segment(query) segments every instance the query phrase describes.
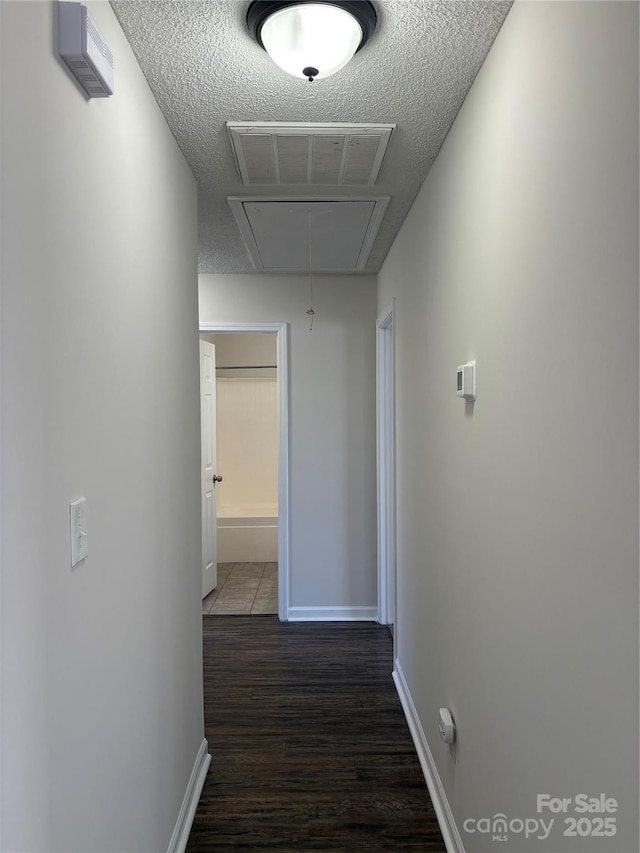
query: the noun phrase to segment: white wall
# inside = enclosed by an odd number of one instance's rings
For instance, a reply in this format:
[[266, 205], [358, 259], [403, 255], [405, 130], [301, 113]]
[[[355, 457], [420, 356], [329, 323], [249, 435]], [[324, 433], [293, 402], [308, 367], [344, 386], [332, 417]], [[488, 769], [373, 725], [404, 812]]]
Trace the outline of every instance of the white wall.
[[253, 376], [216, 379], [217, 471], [225, 478], [216, 487], [216, 511], [218, 517], [276, 516], [278, 511], [278, 415], [276, 377], [262, 378], [256, 370]]
[[[116, 95], [107, 101], [87, 101], [54, 55], [54, 2], [1, 2], [2, 40], [2, 351], [2, 851], [157, 853], [167, 848], [203, 733], [200, 602], [199, 455], [195, 184], [107, 2], [88, 3], [115, 56]], [[88, 498], [89, 558], [72, 571], [69, 558], [69, 501], [81, 494]]]
[[[201, 337], [216, 346], [216, 421], [217, 469], [224, 477], [223, 482], [216, 487], [216, 509], [218, 517], [275, 516], [278, 511], [278, 416], [276, 380], [277, 334], [202, 334]], [[223, 561], [220, 537], [218, 543], [218, 560]], [[259, 369], [238, 370], [241, 365]], [[234, 368], [225, 372], [224, 367]]]
[[[379, 309], [397, 297], [398, 656], [467, 851], [629, 851], [638, 849], [638, 12], [636, 3], [515, 3], [379, 275]], [[504, 813], [510, 818], [535, 818], [538, 792], [570, 797], [604, 792], [620, 801], [615, 838], [564, 838], [561, 818], [546, 842], [512, 835], [507, 844], [462, 831], [464, 820]], [[455, 366], [473, 357], [478, 361], [478, 398], [473, 407], [455, 397]], [[438, 707], [451, 708], [460, 734], [456, 751], [438, 740]]]
[[260, 365], [275, 365], [277, 360], [277, 334], [256, 334], [245, 333], [241, 334], [216, 334], [210, 335], [202, 334], [202, 338], [216, 345], [216, 365], [218, 369], [225, 366]]
[[371, 607], [376, 605], [375, 408], [375, 332], [376, 298], [375, 279], [367, 276], [314, 276], [315, 320], [313, 332], [309, 332], [307, 276], [247, 275], [199, 275], [200, 322], [289, 322], [291, 326], [290, 351], [291, 583], [291, 607]]

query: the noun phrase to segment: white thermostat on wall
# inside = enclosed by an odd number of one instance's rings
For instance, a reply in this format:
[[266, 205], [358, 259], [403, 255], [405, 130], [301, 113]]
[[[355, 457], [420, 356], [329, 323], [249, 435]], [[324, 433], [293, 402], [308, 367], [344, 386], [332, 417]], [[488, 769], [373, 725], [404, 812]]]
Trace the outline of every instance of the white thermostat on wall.
[[58, 2], [58, 54], [89, 98], [103, 98], [111, 96], [114, 90], [114, 68], [113, 55], [85, 6], [78, 2]]
[[462, 397], [467, 400], [475, 400], [476, 396], [476, 361], [474, 360], [457, 367], [456, 386], [457, 396]]

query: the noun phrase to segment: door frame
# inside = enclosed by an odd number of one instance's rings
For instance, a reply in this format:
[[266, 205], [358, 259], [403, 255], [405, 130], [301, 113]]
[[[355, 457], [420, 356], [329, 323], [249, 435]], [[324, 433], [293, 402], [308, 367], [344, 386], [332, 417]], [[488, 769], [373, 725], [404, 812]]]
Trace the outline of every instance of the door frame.
[[277, 337], [277, 389], [278, 411], [278, 616], [281, 621], [288, 621], [290, 594], [290, 491], [289, 432], [289, 324], [285, 322], [199, 322], [199, 334], [238, 334], [275, 333]]
[[376, 416], [377, 452], [377, 553], [378, 607], [377, 621], [381, 624], [394, 626], [394, 639], [396, 634], [396, 464], [395, 455], [395, 339], [394, 322], [395, 298], [390, 307], [378, 318], [376, 328]]

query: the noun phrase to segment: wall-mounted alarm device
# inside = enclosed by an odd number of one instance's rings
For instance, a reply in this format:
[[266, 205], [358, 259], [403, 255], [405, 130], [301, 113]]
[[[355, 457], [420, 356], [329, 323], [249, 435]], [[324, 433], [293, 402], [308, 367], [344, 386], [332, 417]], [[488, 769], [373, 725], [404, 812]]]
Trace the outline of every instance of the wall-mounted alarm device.
[[89, 98], [103, 98], [111, 96], [114, 90], [114, 69], [113, 56], [105, 41], [85, 6], [78, 2], [58, 2], [58, 54]]
[[455, 737], [455, 726], [451, 714], [447, 708], [439, 708], [439, 730], [441, 739], [448, 744], [453, 744]]
[[476, 396], [476, 361], [474, 360], [457, 367], [456, 382], [456, 391], [458, 396], [468, 400], [475, 400]]

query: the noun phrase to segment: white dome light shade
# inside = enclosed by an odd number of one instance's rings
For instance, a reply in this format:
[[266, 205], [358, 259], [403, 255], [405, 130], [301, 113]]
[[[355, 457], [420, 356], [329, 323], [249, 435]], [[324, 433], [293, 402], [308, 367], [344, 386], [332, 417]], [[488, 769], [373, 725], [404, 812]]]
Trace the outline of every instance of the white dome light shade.
[[323, 78], [334, 74], [348, 63], [360, 46], [364, 35], [362, 28], [353, 15], [335, 5], [306, 3], [286, 7], [272, 14], [262, 25], [260, 37], [265, 48], [275, 63], [292, 76], [304, 79]]

